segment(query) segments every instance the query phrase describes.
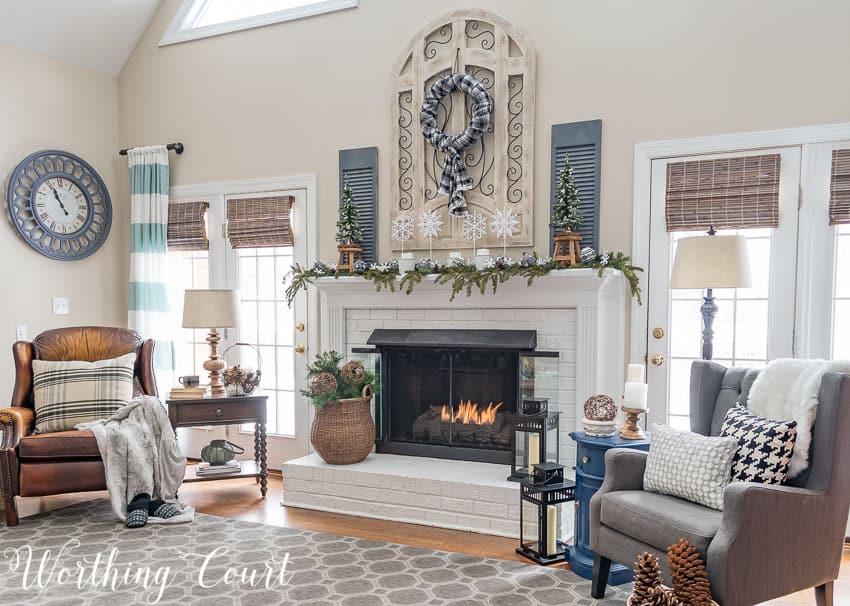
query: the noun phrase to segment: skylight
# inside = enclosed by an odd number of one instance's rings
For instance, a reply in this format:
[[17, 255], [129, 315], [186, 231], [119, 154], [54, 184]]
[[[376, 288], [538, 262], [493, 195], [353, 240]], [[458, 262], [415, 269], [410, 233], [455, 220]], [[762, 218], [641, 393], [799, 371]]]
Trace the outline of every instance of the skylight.
[[252, 28], [321, 14], [351, 8], [357, 6], [358, 0], [184, 0], [168, 29], [160, 42], [160, 46]]

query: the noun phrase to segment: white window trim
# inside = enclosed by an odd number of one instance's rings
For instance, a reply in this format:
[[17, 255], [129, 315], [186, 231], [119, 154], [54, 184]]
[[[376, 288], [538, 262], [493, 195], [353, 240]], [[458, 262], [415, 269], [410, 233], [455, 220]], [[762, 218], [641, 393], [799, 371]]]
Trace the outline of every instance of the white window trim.
[[[652, 162], [656, 159], [767, 148], [785, 147], [841, 141], [850, 139], [850, 123], [833, 124], [724, 135], [640, 143], [635, 145], [634, 162], [632, 261], [634, 265], [650, 269], [650, 209]], [[631, 310], [630, 359], [631, 363], [645, 363], [648, 332], [647, 301], [640, 305], [632, 303]], [[648, 294], [648, 272], [638, 273], [642, 291]], [[797, 350], [797, 355], [804, 357], [811, 355], [809, 345], [804, 342]], [[807, 260], [815, 252], [801, 249]], [[806, 184], [801, 182], [801, 190], [804, 197]], [[803, 167], [809, 159], [803, 156]], [[804, 281], [799, 281], [798, 290], [802, 287]], [[800, 247], [806, 243], [801, 239]]]
[[200, 27], [182, 29], [183, 24], [190, 12], [199, 0], [183, 0], [179, 8], [159, 42], [160, 47], [264, 26], [357, 7], [359, 0], [326, 0], [312, 4], [221, 23]]

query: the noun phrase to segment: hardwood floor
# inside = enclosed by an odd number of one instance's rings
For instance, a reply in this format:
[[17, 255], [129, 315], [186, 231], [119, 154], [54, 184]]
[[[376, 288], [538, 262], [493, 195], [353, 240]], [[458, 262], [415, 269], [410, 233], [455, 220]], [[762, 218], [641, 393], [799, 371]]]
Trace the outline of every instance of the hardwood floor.
[[[211, 515], [234, 518], [266, 524], [404, 544], [507, 560], [529, 561], [515, 554], [516, 540], [465, 532], [292, 508], [281, 506], [283, 483], [279, 474], [269, 477], [268, 499], [261, 499], [257, 485], [252, 480], [232, 480], [187, 484], [182, 487], [180, 497], [200, 512]], [[107, 493], [87, 493], [78, 495], [68, 495], [24, 500], [21, 504], [22, 515], [31, 514], [35, 509], [50, 510], [93, 498], [103, 498]], [[835, 606], [850, 606], [850, 550], [845, 548], [840, 575], [835, 588]], [[807, 606], [815, 603], [813, 589], [765, 603], [770, 606]]]

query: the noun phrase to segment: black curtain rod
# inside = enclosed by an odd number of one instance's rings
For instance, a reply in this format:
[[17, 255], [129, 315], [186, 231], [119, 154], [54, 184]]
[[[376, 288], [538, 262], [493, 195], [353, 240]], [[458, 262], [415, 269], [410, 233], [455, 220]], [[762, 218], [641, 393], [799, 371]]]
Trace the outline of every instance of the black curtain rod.
[[[175, 151], [179, 155], [184, 152], [184, 145], [180, 142], [175, 143], [170, 143], [166, 145], [167, 150], [171, 151]], [[124, 156], [128, 154], [129, 149], [122, 149], [119, 151], [119, 155]]]

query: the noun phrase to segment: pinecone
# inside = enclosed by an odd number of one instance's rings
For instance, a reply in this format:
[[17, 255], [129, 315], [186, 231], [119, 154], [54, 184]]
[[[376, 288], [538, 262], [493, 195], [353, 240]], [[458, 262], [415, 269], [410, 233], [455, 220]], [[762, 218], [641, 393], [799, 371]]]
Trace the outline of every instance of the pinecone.
[[659, 558], [647, 552], [639, 554], [634, 570], [634, 581], [632, 599], [633, 604], [641, 605], [650, 603], [650, 596], [655, 588], [661, 586], [661, 575]]
[[325, 371], [319, 373], [312, 379], [311, 388], [314, 394], [319, 395], [326, 395], [335, 392], [338, 387], [338, 381], [332, 373]]
[[365, 369], [359, 361], [351, 360], [342, 367], [341, 372], [342, 378], [346, 384], [354, 386], [361, 384], [365, 378]]
[[687, 606], [711, 606], [712, 602], [709, 579], [705, 569], [705, 565], [696, 548], [685, 539], [681, 538], [678, 543], [668, 547], [668, 561], [675, 595], [681, 603]]
[[650, 589], [647, 599], [641, 603], [641, 606], [684, 606], [679, 600], [674, 593], [674, 591], [664, 587], [661, 584]]

